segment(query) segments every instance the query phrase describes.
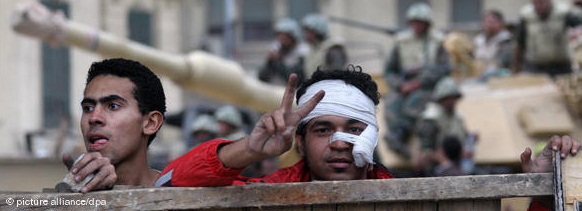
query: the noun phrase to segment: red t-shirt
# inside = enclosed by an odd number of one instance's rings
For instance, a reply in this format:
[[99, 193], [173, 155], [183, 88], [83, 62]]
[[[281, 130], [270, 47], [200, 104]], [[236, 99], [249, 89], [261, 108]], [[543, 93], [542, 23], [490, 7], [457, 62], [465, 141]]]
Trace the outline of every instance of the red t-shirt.
[[[162, 172], [156, 184], [158, 186], [189, 187], [207, 187], [237, 185], [243, 185], [249, 183], [277, 183], [300, 182], [310, 182], [310, 176], [303, 160], [290, 167], [277, 170], [272, 174], [259, 178], [252, 178], [240, 176], [243, 168], [230, 168], [224, 167], [222, 163], [218, 158], [217, 151], [219, 147], [233, 142], [232, 141], [220, 139], [215, 139], [201, 144], [182, 156], [171, 162]], [[368, 172], [367, 178], [372, 179], [388, 179], [393, 177], [387, 170], [379, 166], [375, 166], [372, 171]]]

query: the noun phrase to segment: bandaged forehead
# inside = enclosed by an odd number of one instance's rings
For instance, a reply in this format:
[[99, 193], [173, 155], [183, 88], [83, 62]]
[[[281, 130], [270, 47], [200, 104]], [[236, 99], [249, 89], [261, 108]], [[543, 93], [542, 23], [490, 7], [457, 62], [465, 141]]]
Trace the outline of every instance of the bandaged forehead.
[[367, 163], [373, 163], [373, 152], [377, 144], [378, 134], [378, 126], [376, 118], [375, 105], [373, 101], [357, 88], [351, 85], [346, 83], [342, 80], [325, 80], [313, 84], [307, 89], [305, 94], [299, 98], [298, 107], [301, 107], [318, 92], [322, 90], [326, 91], [324, 97], [308, 115], [300, 121], [306, 123], [312, 119], [324, 115], [335, 115], [358, 120], [368, 125], [360, 136], [342, 132], [335, 132], [330, 138], [330, 143], [336, 141], [345, 141], [354, 145], [352, 152], [354, 156], [355, 162], [358, 167], [363, 167]]
[[370, 125], [377, 127], [376, 114], [374, 102], [361, 91], [357, 88], [341, 80], [325, 80], [313, 84], [307, 88], [305, 94], [298, 99], [298, 107], [301, 107], [319, 91], [324, 89], [325, 93], [325, 96], [307, 116], [301, 122], [306, 122], [316, 117], [324, 115], [334, 115], [341, 116], [358, 120]]

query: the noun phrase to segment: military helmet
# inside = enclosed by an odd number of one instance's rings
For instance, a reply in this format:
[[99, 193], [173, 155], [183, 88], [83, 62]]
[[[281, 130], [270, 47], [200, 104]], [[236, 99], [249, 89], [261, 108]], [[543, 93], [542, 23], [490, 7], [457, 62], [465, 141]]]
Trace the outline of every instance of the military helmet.
[[190, 127], [192, 133], [200, 131], [205, 131], [210, 132], [216, 134], [219, 132], [219, 127], [217, 123], [215, 118], [213, 116], [206, 114], [202, 114], [195, 119], [191, 125], [191, 129]]
[[241, 114], [238, 109], [231, 105], [224, 105], [216, 110], [215, 112], [215, 116], [218, 121], [223, 121], [228, 123], [238, 128], [242, 127], [242, 118]]
[[284, 18], [280, 20], [279, 20], [275, 26], [275, 31], [279, 33], [286, 33], [290, 35], [296, 40], [300, 40], [302, 39], [301, 30], [299, 25], [295, 20], [288, 18]]
[[406, 17], [408, 21], [414, 20], [418, 20], [427, 22], [428, 23], [432, 23], [432, 11], [429, 5], [423, 2], [419, 2], [412, 5], [408, 9]]
[[312, 14], [305, 16], [302, 20], [302, 26], [310, 29], [315, 31], [317, 33], [324, 36], [327, 36], [328, 32], [328, 22], [326, 17], [322, 15], [316, 14]]
[[436, 85], [432, 95], [432, 99], [436, 101], [437, 101], [443, 98], [453, 96], [461, 97], [462, 95], [459, 88], [454, 80], [450, 77], [445, 77], [447, 78], [442, 78]]

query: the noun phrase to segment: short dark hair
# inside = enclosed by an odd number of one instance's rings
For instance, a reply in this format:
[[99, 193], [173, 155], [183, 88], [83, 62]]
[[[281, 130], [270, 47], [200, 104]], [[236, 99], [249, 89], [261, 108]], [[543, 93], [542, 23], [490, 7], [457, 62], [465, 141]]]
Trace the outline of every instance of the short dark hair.
[[[123, 78], [127, 78], [134, 83], [135, 87], [133, 91], [133, 97], [137, 100], [140, 113], [144, 115], [152, 111], [160, 111], [165, 119], [166, 105], [166, 100], [163, 88], [160, 79], [148, 68], [136, 61], [120, 58], [114, 58], [92, 63], [87, 76], [86, 85], [88, 85], [95, 77], [105, 75], [111, 75]], [[148, 138], [148, 147], [157, 135], [157, 131]]]
[[[296, 95], [296, 101], [298, 102], [300, 97], [304, 95], [308, 87], [317, 82], [325, 80], [342, 80], [349, 84], [354, 86], [360, 90], [377, 105], [379, 104], [380, 94], [379, 94], [377, 85], [370, 75], [362, 71], [362, 67], [358, 66], [349, 65], [346, 69], [340, 69], [326, 70], [318, 68], [312, 75], [309, 79], [302, 83], [299, 88]], [[306, 131], [305, 130], [306, 123], [301, 123], [298, 127], [296, 133], [304, 137]]]

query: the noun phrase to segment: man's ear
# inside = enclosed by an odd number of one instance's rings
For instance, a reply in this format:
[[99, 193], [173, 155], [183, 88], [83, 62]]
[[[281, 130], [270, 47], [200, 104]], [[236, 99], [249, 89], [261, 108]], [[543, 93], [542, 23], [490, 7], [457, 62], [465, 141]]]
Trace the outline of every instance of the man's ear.
[[143, 133], [146, 135], [151, 135], [157, 132], [160, 128], [163, 123], [164, 119], [163, 115], [161, 112], [157, 111], [151, 111], [144, 117], [143, 124]]
[[305, 149], [305, 141], [303, 136], [296, 134], [295, 135], [295, 141], [297, 145], [297, 149], [299, 154], [301, 158], [304, 158], [306, 153], [304, 149]]

